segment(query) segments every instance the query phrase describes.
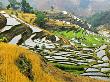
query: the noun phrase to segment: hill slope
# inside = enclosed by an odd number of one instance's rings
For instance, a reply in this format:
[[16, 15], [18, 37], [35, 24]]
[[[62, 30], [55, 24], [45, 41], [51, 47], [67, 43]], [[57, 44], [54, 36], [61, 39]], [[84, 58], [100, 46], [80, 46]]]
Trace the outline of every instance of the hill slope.
[[[1, 39], [2, 37], [6, 37], [9, 43], [13, 38], [14, 38], [19, 35], [21, 36], [23, 36], [16, 41], [18, 42], [14, 42], [20, 45], [21, 44], [24, 42], [30, 37], [34, 35], [36, 36], [33, 36], [37, 39], [41, 39], [42, 40], [44, 38], [46, 38], [47, 41], [50, 36], [51, 37], [55, 38], [55, 43], [56, 41], [57, 43], [56, 38], [59, 38], [59, 42], [58, 43], [64, 42], [62, 43], [66, 44], [70, 44], [69, 41], [66, 40], [66, 39], [59, 37], [53, 35], [55, 34], [53, 34], [48, 31], [42, 29], [36, 26], [29, 25], [29, 24], [16, 17], [17, 16], [7, 14], [6, 12], [0, 12], [1, 13], [2, 13], [2, 17], [3, 15], [5, 19], [6, 17], [6, 24], [3, 26], [2, 26], [0, 34]], [[50, 39], [48, 40], [52, 41], [52, 39]], [[1, 21], [0, 21], [1, 24], [3, 22]]]
[[[81, 44], [81, 46], [84, 46], [82, 45], [91, 47], [93, 46], [97, 47], [102, 45], [102, 43], [106, 43], [107, 42], [105, 37], [100, 36], [97, 32], [96, 30], [90, 29], [92, 28], [91, 25], [84, 20], [79, 18], [72, 14], [65, 11], [61, 11], [63, 12], [59, 11], [61, 12], [53, 11], [47, 11], [46, 15], [51, 19], [55, 19], [54, 20], [53, 22], [52, 20], [46, 23], [44, 29], [51, 31], [57, 35], [58, 36], [62, 36], [68, 39], [72, 42], [75, 41], [73, 42], [79, 45]], [[65, 14], [64, 12], [65, 12], [67, 13]], [[97, 22], [99, 22], [98, 20]]]
[[87, 19], [87, 20], [93, 27], [93, 29], [97, 30], [99, 33], [108, 37], [109, 37], [110, 33], [109, 34], [110, 30], [109, 28], [110, 26], [110, 11], [106, 11], [106, 12], [97, 13]]
[[[58, 63], [57, 67], [58, 66], [62, 68], [59, 64], [63, 64], [64, 65], [63, 68], [67, 70], [64, 70], [72, 73], [75, 74], [80, 74], [84, 76], [88, 76], [94, 78], [105, 80], [110, 80], [108, 75], [109, 69], [106, 71], [107, 70], [102, 71], [105, 66], [106, 63], [106, 67], [109, 68], [109, 60], [105, 53], [106, 52], [102, 50], [105, 49], [106, 44], [103, 49], [99, 50], [98, 47], [103, 47], [107, 40], [104, 38], [86, 29], [81, 28], [82, 24], [88, 26], [90, 26], [86, 23], [85, 23], [80, 19], [74, 16], [73, 17], [74, 21], [72, 23], [68, 24], [68, 23], [70, 20], [68, 18], [67, 22], [65, 19], [66, 19], [65, 16], [69, 18], [69, 17], [68, 14], [63, 16], [65, 17], [61, 21], [57, 19], [50, 19], [48, 22], [48, 27], [46, 30], [42, 29], [37, 26], [30, 24], [30, 22], [25, 22], [28, 21], [29, 21], [32, 15], [33, 14], [26, 13], [22, 13], [18, 12], [18, 15], [19, 13], [21, 17], [17, 16], [14, 15], [15, 10], [12, 15], [12, 11], [9, 10], [5, 10], [8, 12], [1, 11], [1, 14], [5, 16], [7, 20], [7, 23], [4, 28], [2, 28], [0, 33], [1, 39], [5, 37], [7, 40], [7, 42], [14, 44], [18, 44], [26, 47], [27, 48], [36, 52], [38, 51], [47, 61], [47, 62], [56, 63], [54, 62]], [[29, 58], [24, 57], [24, 55], [19, 57], [20, 60], [17, 61], [18, 67], [19, 68], [22, 70], [19, 70], [31, 80], [35, 79], [34, 78], [33, 73], [30, 72], [33, 70], [29, 70], [32, 68], [31, 62], [26, 60]], [[52, 71], [52, 74], [56, 77], [55, 75], [62, 78], [62, 74], [56, 70], [53, 71], [55, 72]], [[73, 46], [70, 44], [74, 44], [74, 43], [79, 46], [77, 49]], [[21, 63], [22, 62], [21, 59], [23, 59], [23, 65], [25, 61], [26, 62], [28, 62], [26, 64], [22, 66]], [[94, 66], [95, 65], [101, 65], [98, 69], [97, 66], [95, 69]], [[70, 80], [66, 78], [67, 82], [73, 82], [73, 80], [70, 81]], [[78, 76], [78, 82], [82, 79], [82, 78]], [[103, 51], [103, 52], [100, 58], [99, 53]], [[54, 68], [49, 68], [49, 70], [51, 70], [56, 69]], [[54, 31], [54, 33], [53, 34], [48, 31]], [[67, 40], [61, 37], [64, 37], [68, 39], [69, 40]], [[100, 63], [98, 60], [101, 60], [101, 64]], [[89, 69], [94, 69], [89, 71], [88, 72]], [[64, 24], [63, 21], [63, 20], [66, 22]], [[51, 25], [54, 25], [52, 28]], [[66, 67], [65, 64], [68, 64]], [[75, 77], [74, 80], [76, 80], [77, 81]], [[100, 69], [99, 68], [101, 68], [102, 68], [102, 70]], [[8, 11], [9, 11], [11, 12], [9, 13]], [[51, 28], [51, 29], [47, 29], [49, 28]], [[56, 36], [58, 35], [59, 37]], [[69, 67], [67, 66], [70, 65]], [[28, 70], [29, 72], [26, 71]], [[55, 32], [55, 36], [54, 34]], [[98, 48], [98, 52], [97, 50]]]
[[110, 11], [106, 11], [106, 12], [97, 13], [90, 17], [89, 17], [87, 21], [94, 27], [98, 27], [98, 26], [106, 24], [110, 24], [110, 20], [109, 22], [110, 18]]
[[0, 72], [1, 70], [0, 74], [1, 78], [0, 76], [0, 81], [3, 82], [103, 82], [105, 81], [100, 81], [84, 77], [75, 77], [60, 71], [60, 70], [57, 69], [51, 66], [50, 66], [44, 62], [44, 61], [41, 57], [40, 55], [36, 54], [25, 49], [21, 47], [16, 47], [18, 46], [2, 43], [0, 43]]

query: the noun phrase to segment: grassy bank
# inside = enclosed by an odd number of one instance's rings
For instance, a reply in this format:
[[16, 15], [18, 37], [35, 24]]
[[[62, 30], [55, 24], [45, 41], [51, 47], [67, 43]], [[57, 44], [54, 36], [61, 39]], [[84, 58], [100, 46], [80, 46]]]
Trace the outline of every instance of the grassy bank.
[[82, 65], [77, 66], [79, 65], [68, 65], [64, 64], [52, 63], [54, 66], [62, 70], [76, 75], [81, 75], [79, 74], [84, 73], [84, 68], [88, 66]]
[[76, 45], [81, 46], [85, 46], [80, 44], [85, 44], [86, 47], [98, 47], [102, 45], [103, 44], [108, 44], [107, 39], [108, 41], [108, 38], [98, 35], [94, 34], [96, 35], [92, 34], [89, 34], [85, 32], [87, 31], [82, 30], [78, 31], [53, 31], [54, 34], [58, 36], [62, 36], [69, 40], [73, 39], [73, 41]]

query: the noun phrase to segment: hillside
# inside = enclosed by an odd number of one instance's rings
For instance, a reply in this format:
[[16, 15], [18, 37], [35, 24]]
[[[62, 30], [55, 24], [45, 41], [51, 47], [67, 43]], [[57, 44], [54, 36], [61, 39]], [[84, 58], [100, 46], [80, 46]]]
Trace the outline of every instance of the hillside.
[[109, 9], [110, 1], [108, 0], [39, 0], [2, 0], [0, 3], [0, 82], [110, 82], [110, 27], [110, 13]]
[[57, 11], [48, 11], [47, 10], [46, 15], [50, 20], [45, 24], [43, 28], [54, 33], [54, 34], [58, 36], [62, 36], [74, 43], [80, 47], [82, 46], [91, 47], [98, 47], [102, 45], [102, 44], [107, 42], [108, 39], [106, 37], [100, 36], [97, 32], [97, 30], [92, 29], [91, 25], [86, 21], [80, 18], [79, 18], [73, 14], [69, 13], [66, 11], [59, 12]]
[[[44, 57], [46, 62], [49, 63], [50, 63], [60, 69], [70, 73], [71, 73], [73, 77], [75, 74], [74, 81], [78, 82], [82, 81], [83, 78], [89, 79], [88, 77], [94, 78], [96, 79], [108, 81], [110, 80], [109, 75], [110, 67], [109, 58], [109, 54], [105, 54], [109, 51], [107, 51], [107, 47], [109, 46], [109, 39], [100, 35], [96, 33], [95, 33], [89, 29], [88, 29], [90, 25], [81, 19], [73, 15], [73, 16], [70, 15], [65, 13], [65, 11], [61, 11], [62, 14], [59, 16], [59, 12], [57, 16], [56, 15], [55, 13], [49, 14], [47, 12], [48, 20], [44, 25], [46, 27], [39, 27], [33, 22], [38, 16], [36, 18], [35, 14], [27, 13], [25, 13], [21, 11], [5, 10], [1, 10], [1, 20], [3, 20], [7, 23], [5, 23], [0, 30], [0, 41], [6, 42], [12, 44], [16, 44], [25, 47], [30, 50], [36, 52], [34, 53], [38, 53], [43, 57]], [[63, 76], [62, 73], [56, 73], [56, 70], [52, 67], [54, 70], [54, 74], [52, 71], [52, 74], [58, 75], [54, 77], [61, 77]], [[71, 80], [71, 81], [66, 78], [67, 82], [73, 82], [73, 80]], [[51, 15], [55, 15], [53, 17], [52, 19], [51, 16]], [[33, 76], [28, 76], [32, 78], [33, 80]], [[59, 17], [61, 17], [63, 16], [64, 17], [59, 19]], [[55, 17], [57, 17], [58, 16], [58, 19], [54, 18]], [[84, 77], [82, 78], [82, 76], [86, 76]], [[66, 76], [69, 77], [69, 75]], [[89, 82], [89, 81], [90, 80], [86, 81]], [[62, 78], [61, 81], [62, 82]]]
[[[2, 28], [1, 31], [0, 36], [1, 38], [6, 37], [8, 42], [9, 42], [15, 37], [20, 35], [21, 37], [22, 35], [22, 38], [18, 38], [18, 40], [17, 44], [19, 44], [19, 45], [26, 41], [30, 36], [32, 36], [36, 38], [37, 40], [38, 38], [42, 40], [42, 39], [46, 37], [47, 41], [48, 39], [52, 41], [53, 40], [48, 38], [51, 37], [52, 37], [56, 39], [57, 38], [59, 38], [58, 43], [64, 42], [62, 43], [66, 44], [70, 44], [66, 39], [59, 37], [55, 36], [51, 33], [48, 31], [42, 29], [38, 27], [33, 25], [29, 25], [27, 22], [20, 19], [20, 16], [18, 19], [15, 15], [9, 15], [5, 12], [2, 12], [1, 10], [2, 15], [1, 13], [1, 17], [3, 17], [7, 20], [6, 21], [3, 19], [6, 23], [5, 24], [5, 25], [0, 28]], [[15, 22], [10, 22], [13, 21]], [[24, 18], [26, 20], [28, 19], [26, 19]], [[24, 17], [21, 17], [22, 18]], [[2, 24], [2, 21], [1, 22]]]
[[106, 11], [106, 12], [97, 13], [88, 18], [87, 20], [92, 26], [93, 27], [97, 27], [101, 25], [108, 24], [110, 24], [110, 20], [109, 22], [110, 18], [110, 11]]
[[106, 82], [104, 81], [100, 81], [84, 77], [82, 77], [70, 75], [66, 73], [61, 71], [62, 70], [57, 69], [46, 63], [45, 62], [43, 58], [38, 54], [33, 52], [31, 52], [21, 47], [19, 47], [15, 45], [8, 44], [2, 43], [0, 43], [0, 50], [1, 48], [0, 53], [0, 81], [3, 82]]
[[88, 18], [87, 17], [87, 21], [91, 24], [93, 28], [91, 29], [97, 30], [97, 32], [107, 37], [109, 37], [109, 33], [110, 29], [109, 30], [110, 24], [110, 11], [106, 11], [106, 12], [97, 13], [92, 16]]
[[110, 36], [110, 25], [108, 24], [103, 24], [105, 25], [101, 25], [98, 27], [97, 28], [98, 33], [104, 35], [104, 36], [109, 38]]

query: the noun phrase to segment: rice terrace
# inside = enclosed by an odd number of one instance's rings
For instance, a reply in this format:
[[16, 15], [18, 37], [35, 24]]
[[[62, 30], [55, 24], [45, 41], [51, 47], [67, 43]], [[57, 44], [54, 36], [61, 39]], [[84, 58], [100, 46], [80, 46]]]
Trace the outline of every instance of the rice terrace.
[[110, 82], [110, 11], [109, 7], [110, 1], [108, 0], [52, 0], [0, 0], [0, 82]]

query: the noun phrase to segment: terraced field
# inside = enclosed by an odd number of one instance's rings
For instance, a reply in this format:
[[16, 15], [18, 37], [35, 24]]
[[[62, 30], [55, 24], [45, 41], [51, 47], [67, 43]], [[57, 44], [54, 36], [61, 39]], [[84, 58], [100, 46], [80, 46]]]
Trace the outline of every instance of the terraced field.
[[[99, 48], [93, 47], [88, 47], [84, 46], [82, 47], [76, 48], [72, 45], [68, 43], [69, 44], [65, 44], [64, 45], [65, 41], [58, 37], [54, 35], [50, 35], [45, 31], [41, 29], [38, 27], [30, 25], [27, 23], [18, 18], [14, 15], [9, 15], [6, 13], [2, 11], [1, 14], [5, 16], [7, 20], [7, 22], [6, 26], [2, 29], [1, 30], [0, 36], [3, 37], [5, 36], [10, 44], [18, 44], [25, 47], [30, 49], [38, 52], [50, 63], [56, 63], [59, 65], [64, 65], [64, 67], [67, 65], [74, 66], [76, 67], [72, 67], [72, 71], [71, 68], [67, 70], [65, 68], [65, 71], [69, 71], [69, 72], [73, 73], [77, 71], [78, 73], [75, 74], [79, 74], [83, 76], [87, 76], [98, 79], [105, 80], [109, 80], [110, 82], [110, 70], [109, 55], [106, 53], [108, 53], [106, 49], [107, 49], [109, 45], [101, 44]], [[82, 66], [82, 68], [79, 68], [78, 70], [78, 66]], [[12, 21], [14, 22], [11, 22]], [[60, 69], [60, 66], [59, 67]], [[79, 70], [80, 69], [82, 70]]]

